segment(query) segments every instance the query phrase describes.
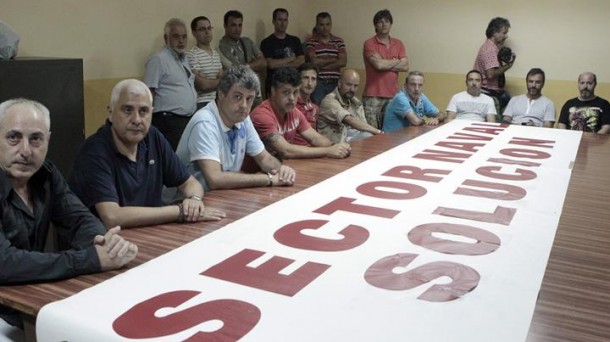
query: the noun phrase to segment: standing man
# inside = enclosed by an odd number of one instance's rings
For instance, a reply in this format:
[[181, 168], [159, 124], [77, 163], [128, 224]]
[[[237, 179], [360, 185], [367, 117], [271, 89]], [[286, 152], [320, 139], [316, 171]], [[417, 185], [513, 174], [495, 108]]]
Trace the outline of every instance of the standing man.
[[216, 88], [222, 75], [222, 66], [219, 53], [211, 47], [211, 42], [213, 38], [213, 28], [209, 19], [204, 16], [198, 16], [192, 20], [191, 25], [192, 33], [196, 40], [196, 45], [191, 48], [186, 54], [191, 69], [195, 76], [195, 87], [197, 91], [197, 109], [199, 109], [215, 99], [216, 95]]
[[376, 34], [364, 42], [363, 53], [366, 75], [366, 81], [363, 93], [363, 103], [367, 122], [372, 126], [376, 128], [381, 128], [384, 121], [383, 119], [385, 108], [390, 101], [399, 90], [398, 83], [398, 73], [408, 71], [409, 67], [408, 59], [405, 48], [402, 42], [396, 38], [390, 37], [390, 32], [393, 21], [392, 15], [389, 10], [385, 9], [377, 12], [373, 19], [374, 26]]
[[144, 82], [150, 89], [153, 95], [153, 102], [155, 110], [151, 123], [162, 132], [175, 150], [181, 135], [190, 117], [196, 110], [196, 103], [197, 95], [194, 84], [195, 76], [191, 69], [186, 58], [185, 52], [187, 44], [187, 30], [184, 22], [176, 18], [172, 18], [165, 24], [164, 35], [165, 45], [162, 50], [151, 56], [146, 64]]
[[[129, 227], [160, 224], [172, 222], [194, 222], [206, 220], [219, 220], [225, 216], [223, 212], [203, 207], [203, 188], [188, 172], [164, 138], [155, 127], [151, 127], [152, 97], [146, 85], [135, 79], [120, 81], [113, 89], [108, 109], [109, 116], [105, 124], [93, 135], [87, 139], [76, 157], [70, 179], [70, 187], [90, 210], [98, 215], [108, 228], [118, 224], [125, 228]], [[175, 205], [163, 206], [162, 195], [163, 186], [178, 187], [185, 199]]]
[[[348, 156], [351, 149], [349, 145], [345, 143], [335, 144], [312, 128], [303, 114], [295, 106], [301, 84], [300, 74], [293, 68], [279, 68], [274, 74], [271, 90], [271, 96], [253, 111], [251, 116], [254, 125], [266, 147], [281, 160], [285, 159], [326, 157], [337, 158], [344, 158]], [[298, 135], [307, 143], [302, 145], [296, 139]]]
[[[106, 230], [101, 222], [96, 218], [91, 213], [71, 191], [56, 167], [50, 162], [45, 160], [50, 137], [50, 118], [48, 109], [38, 102], [25, 99], [15, 99], [0, 103], [0, 285], [7, 285], [56, 280], [91, 273], [120, 268], [135, 258], [138, 248], [118, 235], [119, 227]], [[23, 329], [21, 318], [17, 311], [0, 305], [0, 322], [4, 321]], [[46, 241], [51, 233], [50, 228], [52, 223], [57, 231], [58, 245], [63, 249], [50, 252], [45, 250]]]
[[411, 71], [406, 78], [404, 88], [394, 96], [387, 106], [383, 121], [383, 131], [389, 132], [413, 125], [417, 126], [425, 124], [432, 125], [438, 125], [445, 117], [444, 113], [440, 112], [423, 93], [424, 79], [423, 73], [416, 71]]
[[[251, 39], [247, 37], [242, 37], [243, 17], [242, 13], [236, 10], [230, 10], [224, 14], [224, 24], [225, 34], [219, 44], [219, 50], [223, 57], [222, 59], [224, 70], [232, 66], [247, 65], [258, 74], [260, 78], [264, 77], [267, 65], [264, 56]], [[261, 92], [258, 88], [257, 97], [257, 102], [261, 102]]]
[[[181, 160], [187, 164], [187, 169], [207, 189], [225, 189], [266, 186], [292, 186], [296, 176], [294, 169], [284, 165], [277, 159], [267, 152], [254, 127], [249, 115], [256, 93], [260, 86], [258, 78], [251, 68], [244, 66], [236, 66], [226, 70], [217, 89], [217, 99], [195, 114], [185, 130], [178, 147], [177, 153]], [[249, 174], [240, 172], [246, 155], [251, 156], [264, 173]]]
[[510, 23], [507, 18], [497, 17], [490, 21], [486, 30], [486, 40], [479, 50], [475, 60], [473, 69], [479, 71], [483, 77], [481, 88], [481, 92], [497, 99], [499, 105], [497, 109], [499, 115], [502, 109], [507, 105], [510, 99], [510, 94], [504, 90], [504, 84], [500, 84], [500, 79], [504, 76], [505, 72], [513, 66], [516, 56], [512, 53], [512, 58], [505, 64], [501, 63], [498, 56], [501, 48], [508, 37], [508, 32], [510, 28]]
[[606, 134], [610, 133], [610, 105], [608, 101], [595, 95], [595, 90], [597, 83], [597, 79], [595, 74], [591, 72], [586, 72], [578, 76], [578, 84], [579, 96], [567, 101], [562, 108], [559, 120], [558, 128], [577, 130], [602, 134]]
[[318, 82], [315, 90], [311, 97], [313, 102], [319, 105], [324, 97], [336, 88], [341, 74], [341, 68], [345, 67], [347, 63], [347, 53], [345, 44], [342, 38], [331, 34], [332, 24], [332, 20], [330, 14], [326, 12], [317, 13], [316, 20], [315, 33], [305, 44], [306, 51], [305, 52], [307, 62], [314, 64], [319, 69]]
[[[317, 131], [317, 118], [319, 114], [319, 106], [312, 102], [311, 97], [310, 97], [316, 87], [318, 71], [314, 65], [310, 63], [303, 63], [298, 69], [301, 80], [301, 85], [299, 89], [299, 96], [297, 97], [296, 108], [304, 114], [307, 120], [313, 129]], [[309, 143], [299, 135], [295, 139], [297, 144], [305, 145]]]
[[330, 139], [333, 143], [349, 142], [366, 138], [377, 134], [381, 134], [382, 131], [368, 124], [364, 115], [364, 109], [362, 103], [355, 96], [360, 83], [360, 78], [358, 73], [353, 69], [344, 69], [342, 73], [336, 89], [325, 97], [320, 107], [320, 114], [318, 118], [318, 131], [323, 135]]
[[503, 114], [503, 122], [521, 125], [552, 128], [555, 121], [555, 108], [553, 102], [542, 94], [541, 92], [545, 82], [545, 74], [543, 70], [539, 68], [533, 68], [526, 74], [526, 79], [527, 93], [516, 97], [511, 98]]
[[494, 102], [492, 98], [486, 95], [481, 93], [482, 74], [476, 70], [471, 70], [466, 75], [466, 82], [467, 90], [454, 95], [449, 102], [447, 109], [447, 122], [457, 118], [474, 121], [486, 122], [496, 122], [496, 110]]
[[289, 12], [283, 8], [276, 8], [273, 12], [273, 17], [272, 22], [274, 26], [274, 33], [270, 35], [261, 42], [260, 47], [262, 52], [266, 59], [267, 67], [266, 84], [265, 89], [268, 96], [270, 92], [271, 80], [275, 70], [281, 67], [288, 67], [297, 68], [304, 63], [304, 54], [302, 44], [299, 38], [286, 33], [288, 25]]

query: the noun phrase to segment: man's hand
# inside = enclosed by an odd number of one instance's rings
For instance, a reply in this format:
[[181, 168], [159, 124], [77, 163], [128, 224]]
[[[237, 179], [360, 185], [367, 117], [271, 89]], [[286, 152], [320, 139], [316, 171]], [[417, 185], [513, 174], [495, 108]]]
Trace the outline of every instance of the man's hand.
[[339, 143], [328, 147], [329, 149], [329, 157], [334, 158], [345, 158], [349, 156], [351, 152], [351, 147], [349, 144], [345, 143]]
[[269, 172], [272, 176], [271, 181], [272, 179], [272, 186], [289, 186], [293, 185], [296, 179], [296, 171], [290, 167], [285, 165], [281, 165], [279, 170], [272, 170]]
[[117, 226], [108, 230], [105, 235], [97, 235], [94, 239], [94, 245], [103, 271], [118, 269], [134, 259], [137, 254], [138, 250], [137, 246], [118, 235], [121, 227]]
[[204, 215], [204, 209], [205, 209], [203, 201], [201, 199], [191, 198], [185, 198], [182, 203], [184, 218], [184, 222], [193, 222], [200, 221]]
[[435, 117], [423, 117], [423, 119], [426, 125], [432, 125], [434, 126], [439, 124], [439, 119]]
[[202, 221], [218, 221], [226, 217], [226, 213], [223, 211], [213, 208], [208, 207], [206, 206], [203, 212], [203, 214], [199, 220]]

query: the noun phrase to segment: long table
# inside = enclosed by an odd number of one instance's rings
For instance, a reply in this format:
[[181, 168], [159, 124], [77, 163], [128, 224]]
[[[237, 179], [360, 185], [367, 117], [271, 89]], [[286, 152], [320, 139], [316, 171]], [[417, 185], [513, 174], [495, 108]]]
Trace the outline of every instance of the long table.
[[[605, 341], [610, 339], [610, 271], [610, 230], [604, 212], [610, 202], [610, 178], [606, 174], [610, 164], [608, 157], [610, 150], [609, 137], [584, 133], [579, 150], [560, 222], [530, 329], [528, 341]], [[170, 224], [124, 230], [123, 236], [139, 245], [138, 257], [124, 269], [49, 283], [0, 287], [0, 303], [15, 308], [23, 313], [29, 328], [33, 326], [37, 314], [44, 304], [63, 299], [185, 244], [345, 170], [388, 149], [403, 143], [429, 131], [433, 127], [412, 127], [396, 133], [381, 135], [353, 143], [351, 157], [341, 160], [329, 159], [291, 160], [286, 163], [297, 170], [297, 184], [291, 187], [257, 188], [234, 190], [214, 191], [206, 195], [206, 204], [226, 211], [228, 215], [223, 221], [192, 224]]]

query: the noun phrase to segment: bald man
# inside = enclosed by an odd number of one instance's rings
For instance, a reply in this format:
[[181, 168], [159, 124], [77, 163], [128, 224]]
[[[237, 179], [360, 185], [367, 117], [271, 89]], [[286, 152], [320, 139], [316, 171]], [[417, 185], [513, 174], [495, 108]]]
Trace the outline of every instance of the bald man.
[[364, 113], [364, 109], [361, 101], [355, 97], [357, 91], [360, 84], [360, 75], [353, 69], [344, 69], [341, 74], [337, 88], [332, 92], [325, 96], [320, 105], [320, 113], [317, 120], [317, 124], [318, 132], [330, 139], [334, 143], [349, 142], [365, 138], [382, 133], [382, 131], [368, 124]]
[[[108, 110], [109, 115], [105, 125], [85, 141], [75, 160], [69, 183], [71, 188], [91, 211], [97, 214], [108, 227], [119, 225], [125, 228], [129, 227], [160, 224], [174, 222], [194, 222], [206, 220], [219, 220], [225, 216], [224, 212], [204, 207], [203, 200], [204, 191], [200, 183], [188, 173], [186, 167], [174, 152], [169, 143], [151, 123], [153, 110], [151, 92], [143, 82], [133, 79], [120, 81], [113, 89]], [[171, 205], [163, 205], [162, 200], [162, 191], [164, 187], [177, 187], [184, 196], [183, 200]]]
[[578, 76], [578, 84], [579, 96], [567, 101], [562, 108], [559, 119], [558, 128], [577, 130], [602, 134], [606, 134], [610, 133], [610, 102], [594, 94], [597, 83], [597, 79], [595, 74], [591, 72], [585, 72]]

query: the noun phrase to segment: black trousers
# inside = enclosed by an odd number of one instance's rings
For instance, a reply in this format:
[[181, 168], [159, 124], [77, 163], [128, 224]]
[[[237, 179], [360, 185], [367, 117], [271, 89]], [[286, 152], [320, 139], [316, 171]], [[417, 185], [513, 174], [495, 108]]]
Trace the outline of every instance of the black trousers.
[[174, 151], [176, 150], [181, 137], [183, 132], [191, 117], [179, 115], [168, 112], [157, 112], [153, 114], [152, 123], [165, 137], [168, 141], [172, 147]]

